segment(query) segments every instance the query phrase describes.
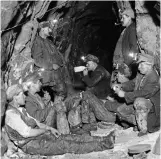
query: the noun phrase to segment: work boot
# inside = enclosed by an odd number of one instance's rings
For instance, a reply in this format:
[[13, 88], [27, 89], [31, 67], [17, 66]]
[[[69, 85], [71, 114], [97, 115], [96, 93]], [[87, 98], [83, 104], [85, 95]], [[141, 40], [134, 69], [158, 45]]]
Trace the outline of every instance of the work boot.
[[121, 124], [124, 130], [128, 129], [129, 127], [130, 129], [130, 125], [124, 122], [121, 122]]
[[138, 136], [142, 136], [146, 134], [147, 132], [147, 115], [148, 113], [143, 110], [136, 110], [136, 118], [139, 130], [140, 130], [140, 134], [139, 132]]

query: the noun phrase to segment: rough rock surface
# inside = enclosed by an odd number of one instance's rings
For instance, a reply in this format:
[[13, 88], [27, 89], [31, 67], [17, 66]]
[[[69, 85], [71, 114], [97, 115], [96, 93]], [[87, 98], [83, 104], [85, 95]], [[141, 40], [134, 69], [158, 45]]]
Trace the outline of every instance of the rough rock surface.
[[160, 65], [160, 38], [158, 38], [159, 33], [159, 29], [160, 27], [156, 22], [156, 20], [154, 16], [154, 12], [152, 15], [153, 8], [146, 7], [152, 5], [153, 7], [153, 2], [141, 1], [135, 1], [136, 20], [136, 26], [138, 41], [140, 45], [142, 51], [143, 50], [145, 53], [153, 55], [156, 57], [156, 61], [158, 66]]

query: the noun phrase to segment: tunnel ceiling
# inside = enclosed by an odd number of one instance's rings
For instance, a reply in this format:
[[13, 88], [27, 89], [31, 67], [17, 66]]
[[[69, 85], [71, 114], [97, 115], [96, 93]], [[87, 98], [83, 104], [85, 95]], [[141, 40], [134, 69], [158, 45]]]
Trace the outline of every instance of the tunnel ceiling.
[[[116, 41], [120, 32], [120, 28], [116, 27], [114, 24], [117, 20], [115, 13], [114, 7], [116, 7], [116, 1], [76, 1], [78, 2], [72, 1], [53, 1], [46, 3], [38, 1], [8, 1], [8, 3], [2, 0], [2, 21], [4, 21], [1, 26], [2, 32], [2, 38], [3, 42], [2, 46], [2, 66], [8, 60], [9, 56], [12, 52], [11, 48], [7, 48], [9, 43], [14, 39], [19, 35], [23, 25], [18, 26], [12, 29], [9, 29], [17, 25], [22, 24], [32, 19], [37, 18], [38, 22], [49, 20], [53, 18], [58, 18], [59, 20], [58, 27], [53, 31], [54, 37], [53, 41], [61, 53], [63, 54], [68, 47], [69, 43], [73, 43], [72, 52], [70, 58], [71, 63], [75, 65], [79, 64], [79, 60], [80, 56], [90, 53], [97, 55], [100, 59], [101, 63], [105, 66], [106, 60], [112, 61], [112, 53], [115, 46]], [[9, 11], [6, 15], [6, 9], [10, 9], [10, 13]], [[105, 67], [110, 67], [111, 63], [110, 64]]]
[[[114, 24], [117, 20], [115, 15], [111, 7], [115, 4], [112, 2], [103, 1], [99, 2], [97, 1], [93, 1], [88, 3], [88, 4], [82, 11], [78, 12], [75, 16], [75, 32], [77, 39], [76, 46], [76, 50], [77, 54], [75, 55], [78, 59], [81, 55], [84, 55], [90, 53], [96, 55], [100, 58], [101, 64], [109, 68], [111, 64], [110, 61], [112, 61], [112, 53], [115, 46], [115, 44], [119, 34], [119, 28], [114, 25]], [[109, 61], [109, 66], [107, 65], [107, 61]]]
[[[53, 37], [51, 39], [59, 51], [64, 57], [68, 63], [73, 66], [82, 64], [82, 62], [80, 59], [81, 56], [90, 53], [98, 56], [101, 64], [110, 72], [112, 71], [112, 62], [114, 49], [117, 41], [122, 29], [119, 25], [115, 25], [115, 23], [119, 23], [118, 8], [128, 7], [129, 4], [133, 8], [136, 2], [140, 10], [140, 8], [145, 12], [144, 8], [141, 8], [141, 2], [129, 1], [131, 2], [125, 1], [64, 1], [26, 1], [1, 1], [1, 64], [2, 74], [4, 71], [4, 74], [12, 68], [18, 63], [19, 67], [21, 62], [22, 66], [25, 60], [31, 61], [31, 49], [34, 38], [37, 32], [39, 22], [56, 19], [58, 20], [53, 29]], [[71, 43], [72, 47], [70, 54], [66, 54], [66, 50]], [[156, 10], [160, 6], [160, 2], [157, 2]], [[155, 4], [150, 3], [152, 9]], [[138, 37], [140, 41], [142, 37]], [[19, 70], [22, 68], [18, 68]]]

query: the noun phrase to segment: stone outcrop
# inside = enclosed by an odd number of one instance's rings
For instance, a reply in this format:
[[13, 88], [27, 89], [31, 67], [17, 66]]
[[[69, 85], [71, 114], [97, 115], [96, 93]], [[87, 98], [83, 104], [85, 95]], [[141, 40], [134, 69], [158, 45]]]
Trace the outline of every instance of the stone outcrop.
[[[156, 63], [157, 67], [160, 67], [160, 37], [159, 39], [160, 31], [160, 27], [158, 23], [157, 25], [157, 21], [155, 17], [154, 3], [151, 1], [136, 1], [135, 3], [136, 17], [137, 33], [138, 41], [140, 45], [142, 51], [146, 53], [154, 56], [156, 60]], [[152, 7], [147, 7], [150, 6]]]
[[160, 22], [158, 18], [160, 14], [159, 10], [158, 9], [160, 5], [160, 2], [146, 1], [123, 1], [119, 1], [118, 0], [117, 5], [119, 9], [123, 10], [130, 7], [131, 8], [135, 11], [136, 17], [136, 29], [137, 33], [138, 43], [140, 50], [141, 53], [144, 53], [149, 54], [154, 56], [156, 64], [156, 67], [159, 72], [160, 68]]

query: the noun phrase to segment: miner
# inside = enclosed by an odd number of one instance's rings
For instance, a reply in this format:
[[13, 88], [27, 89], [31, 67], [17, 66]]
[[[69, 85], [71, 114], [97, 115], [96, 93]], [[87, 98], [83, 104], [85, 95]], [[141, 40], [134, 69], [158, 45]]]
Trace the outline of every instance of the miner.
[[106, 97], [110, 94], [111, 90], [110, 85], [110, 75], [108, 71], [103, 67], [100, 65], [99, 64], [99, 60], [96, 56], [89, 54], [88, 54], [85, 59], [86, 63], [86, 69], [84, 69], [83, 73], [84, 77], [82, 79], [85, 84], [86, 84], [87, 88], [86, 90], [90, 91], [92, 93], [97, 97], [100, 99], [106, 99]]
[[[119, 14], [121, 14], [121, 23], [124, 28], [124, 29], [121, 34], [117, 42], [114, 53], [113, 60], [113, 66], [115, 67], [123, 63], [124, 63], [128, 66], [129, 66], [132, 71], [132, 76], [135, 78], [137, 71], [136, 73], [137, 68], [136, 68], [137, 66], [132, 62], [134, 62], [133, 58], [129, 57], [130, 53], [135, 53], [139, 52], [138, 47], [137, 39], [136, 28], [135, 19], [135, 15], [133, 10], [129, 8], [128, 8]], [[113, 79], [113, 78], [111, 78], [111, 82]], [[112, 77], [113, 77], [113, 73], [112, 72]]]
[[52, 31], [50, 22], [42, 22], [39, 27], [38, 30], [38, 34], [35, 39], [31, 50], [33, 59], [34, 59], [35, 63], [35, 70], [39, 70], [42, 71], [42, 82], [43, 86], [51, 86], [51, 87], [56, 95], [57, 96], [61, 96], [64, 98], [66, 95], [66, 87], [63, 75], [63, 68], [62, 70], [63, 65], [63, 61], [62, 57], [52, 42], [47, 38], [51, 35], [50, 34]]
[[[136, 25], [134, 21], [135, 15], [133, 10], [129, 8], [126, 8], [121, 14], [121, 23], [124, 28], [125, 26], [125, 29], [123, 30], [117, 43], [116, 46], [114, 53], [114, 57], [113, 62], [114, 64], [123, 63], [123, 62], [127, 65], [129, 66], [133, 61], [133, 60], [134, 59], [130, 58], [129, 53], [134, 52], [134, 53], [138, 52], [137, 38], [136, 33]], [[123, 61], [120, 61], [121, 60]]]
[[35, 72], [31, 73], [23, 79], [23, 87], [26, 92], [27, 90], [27, 94], [25, 106], [26, 110], [29, 115], [37, 120], [41, 123], [43, 123], [49, 126], [54, 127], [54, 122], [55, 124], [54, 118], [55, 120], [55, 110], [53, 106], [52, 106], [50, 102], [51, 98], [49, 94], [45, 94], [43, 99], [42, 99], [38, 93], [39, 92], [40, 92], [42, 86], [41, 79], [42, 81], [42, 77], [38, 72]]
[[[117, 108], [117, 110], [122, 117], [126, 120], [132, 115], [133, 117], [133, 122], [134, 120], [134, 115], [136, 119], [136, 122], [140, 131], [138, 135], [141, 136], [147, 133], [148, 132], [148, 128], [152, 129], [152, 127], [153, 123], [160, 117], [157, 115], [159, 111], [160, 113], [160, 107], [158, 103], [159, 103], [160, 99], [158, 95], [158, 91], [160, 90], [159, 80], [159, 76], [154, 66], [154, 57], [150, 55], [142, 53], [139, 57], [137, 63], [139, 63], [138, 69], [138, 73], [135, 79], [129, 81], [121, 84], [119, 85], [113, 85], [113, 88], [118, 96], [125, 99], [126, 103]], [[152, 113], [156, 113], [156, 116], [152, 116], [154, 117], [152, 118], [148, 116]]]
[[112, 132], [108, 135], [103, 137], [91, 136], [86, 134], [82, 135], [60, 135], [60, 133], [55, 129], [45, 125], [41, 123], [32, 117], [29, 116], [23, 107], [19, 107], [25, 104], [25, 96], [21, 87], [22, 86], [18, 86], [13, 89], [9, 89], [8, 92], [8, 98], [10, 102], [9, 106], [6, 112], [5, 126], [7, 133], [14, 144], [27, 154], [36, 155], [50, 156], [55, 155], [61, 155], [66, 153], [70, 153], [83, 154], [95, 151], [102, 151], [108, 149], [112, 149], [114, 146], [115, 137], [114, 132]]

